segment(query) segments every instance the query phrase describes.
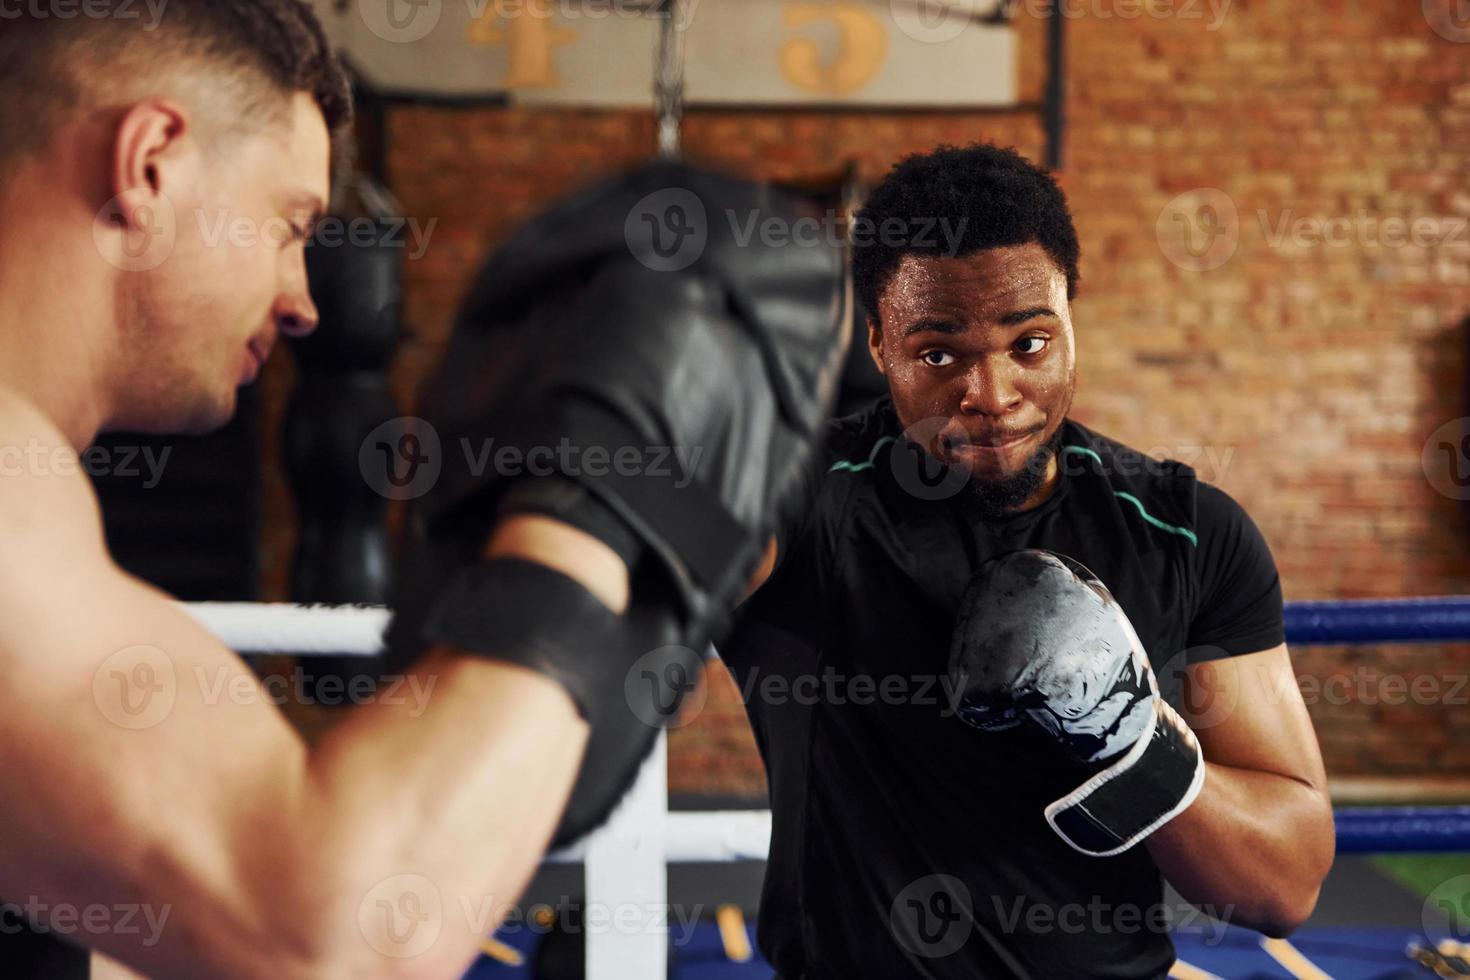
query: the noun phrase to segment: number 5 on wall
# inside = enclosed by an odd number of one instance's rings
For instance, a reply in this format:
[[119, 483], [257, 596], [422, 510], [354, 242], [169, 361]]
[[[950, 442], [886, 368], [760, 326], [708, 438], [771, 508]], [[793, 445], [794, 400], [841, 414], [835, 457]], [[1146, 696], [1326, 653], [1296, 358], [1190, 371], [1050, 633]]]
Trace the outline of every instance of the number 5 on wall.
[[808, 92], [837, 95], [854, 92], [872, 80], [883, 66], [888, 51], [889, 41], [884, 25], [872, 12], [855, 3], [826, 0], [791, 0], [783, 5], [783, 22], [788, 27], [798, 27], [817, 22], [831, 22], [839, 36], [838, 55], [830, 64], [822, 64], [820, 44], [809, 38], [793, 38], [786, 41], [779, 50], [779, 64], [782, 75], [791, 85]]

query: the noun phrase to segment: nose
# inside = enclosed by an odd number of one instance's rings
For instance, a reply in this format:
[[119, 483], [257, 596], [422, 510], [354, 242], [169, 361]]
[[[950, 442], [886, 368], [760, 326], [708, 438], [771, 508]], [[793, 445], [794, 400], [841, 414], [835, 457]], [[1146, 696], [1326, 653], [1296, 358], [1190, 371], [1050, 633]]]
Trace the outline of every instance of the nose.
[[1007, 358], [987, 358], [977, 360], [965, 376], [965, 389], [961, 399], [960, 408], [966, 415], [1003, 416], [1018, 408], [1024, 399], [1015, 382], [1014, 367]]
[[310, 294], [305, 267], [304, 256], [298, 261], [291, 264], [291, 269], [287, 274], [287, 279], [277, 298], [272, 312], [275, 324], [281, 334], [290, 337], [304, 337], [315, 331], [319, 321], [318, 310]]

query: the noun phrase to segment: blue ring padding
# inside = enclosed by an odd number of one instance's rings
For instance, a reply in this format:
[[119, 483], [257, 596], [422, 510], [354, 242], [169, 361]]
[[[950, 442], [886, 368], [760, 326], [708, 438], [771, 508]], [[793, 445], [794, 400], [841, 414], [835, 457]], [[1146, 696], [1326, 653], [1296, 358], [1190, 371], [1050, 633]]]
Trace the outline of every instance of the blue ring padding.
[[1411, 643], [1441, 641], [1470, 641], [1470, 597], [1428, 597], [1388, 600], [1333, 600], [1288, 602], [1284, 605], [1287, 642], [1301, 645], [1347, 643]]
[[1335, 810], [1338, 853], [1436, 852], [1470, 850], [1470, 806], [1446, 806], [1442, 807], [1398, 807], [1348, 808]]

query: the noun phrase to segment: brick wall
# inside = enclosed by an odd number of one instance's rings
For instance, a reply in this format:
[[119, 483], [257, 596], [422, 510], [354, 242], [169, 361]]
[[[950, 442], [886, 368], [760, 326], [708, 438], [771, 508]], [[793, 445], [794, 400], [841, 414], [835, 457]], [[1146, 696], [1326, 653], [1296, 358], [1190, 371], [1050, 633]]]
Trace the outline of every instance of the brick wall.
[[[1147, 7], [1090, 0], [1067, 5], [1086, 14], [1069, 19], [1067, 164], [1060, 176], [1072, 202], [1083, 245], [1082, 290], [1074, 311], [1079, 343], [1077, 418], [1138, 447], [1193, 459], [1202, 476], [1234, 494], [1256, 518], [1274, 549], [1289, 598], [1383, 596], [1461, 592], [1470, 582], [1465, 505], [1434, 490], [1421, 465], [1421, 448], [1438, 425], [1466, 414], [1464, 323], [1470, 305], [1470, 24], [1457, 34], [1449, 0], [1437, 32], [1419, 3], [1235, 1], [1218, 21], [1206, 3]], [[602, 171], [646, 157], [654, 139], [648, 114], [403, 107], [388, 118], [390, 184], [412, 216], [439, 219], [428, 254], [407, 266], [407, 341], [394, 367], [394, 385], [403, 406], [442, 346], [453, 310], [480, 256], [542, 202]], [[1469, 646], [1424, 649], [1300, 649], [1294, 654], [1333, 775], [1470, 773], [1470, 694], [1454, 681], [1470, 672]], [[998, 141], [1041, 159], [1044, 135], [1028, 114], [860, 114], [696, 112], [686, 120], [686, 151], [756, 176], [783, 178], [831, 172], [850, 159], [872, 180], [899, 157], [943, 142]], [[719, 673], [705, 712], [673, 739], [675, 789], [760, 793], [764, 779], [732, 687]], [[1213, 202], [1235, 249], [1217, 268], [1181, 249], [1177, 210], [1197, 252], [1208, 240], [1199, 201]], [[1038, 97], [1043, 73], [1042, 24], [1022, 11], [1022, 96]], [[268, 553], [277, 590], [291, 541], [290, 515], [275, 483], [270, 504], [278, 523]], [[1436, 219], [1419, 244], [1387, 245], [1366, 219]], [[276, 413], [292, 369], [283, 363], [266, 379]], [[1334, 244], [1313, 243], [1318, 230], [1335, 235]]]

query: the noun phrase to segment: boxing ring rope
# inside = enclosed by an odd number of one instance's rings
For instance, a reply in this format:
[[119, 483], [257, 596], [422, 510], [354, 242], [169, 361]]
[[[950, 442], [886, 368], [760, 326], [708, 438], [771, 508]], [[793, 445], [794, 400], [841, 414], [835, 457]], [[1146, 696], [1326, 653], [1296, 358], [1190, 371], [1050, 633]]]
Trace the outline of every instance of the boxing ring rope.
[[[661, 736], [634, 785], [605, 826], [571, 849], [547, 855], [547, 863], [583, 863], [587, 905], [644, 911], [643, 928], [587, 934], [586, 978], [596, 980], [665, 976], [667, 965], [666, 927], [655, 911], [667, 905], [667, 864], [765, 860], [772, 835], [770, 811], [668, 812], [666, 738]], [[224, 643], [241, 654], [286, 653], [299, 656], [371, 656], [384, 652], [382, 639], [392, 612], [382, 607], [239, 603], [180, 603], [181, 607]], [[1287, 642], [1300, 646], [1357, 643], [1413, 643], [1470, 641], [1470, 597], [1287, 602], [1285, 616]], [[1360, 807], [1335, 809], [1338, 854], [1470, 850], [1470, 806]]]
[[1284, 605], [1287, 642], [1299, 645], [1324, 645], [1354, 643], [1406, 643], [1470, 641], [1470, 597], [1446, 596], [1382, 600], [1330, 600], [1289, 602]]
[[[378, 606], [307, 606], [284, 603], [192, 603], [180, 605], [226, 644], [239, 653], [289, 653], [297, 655], [373, 655], [382, 652], [382, 638], [392, 611]], [[1299, 646], [1362, 643], [1470, 642], [1470, 597], [1449, 596], [1384, 600], [1331, 600], [1286, 602], [1285, 619], [1288, 642]]]
[[240, 654], [287, 653], [294, 655], [372, 656], [383, 652], [383, 640], [392, 610], [375, 606], [348, 606], [207, 602], [178, 604], [224, 644]]
[[1360, 807], [1335, 809], [1338, 853], [1443, 852], [1470, 850], [1470, 806], [1446, 806], [1442, 807]]

